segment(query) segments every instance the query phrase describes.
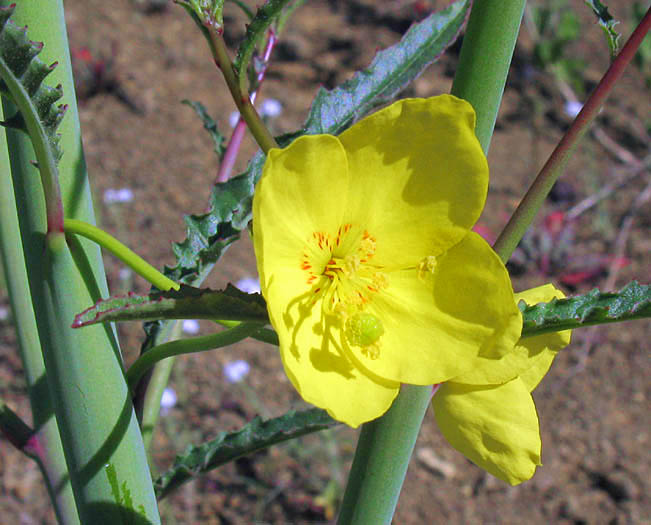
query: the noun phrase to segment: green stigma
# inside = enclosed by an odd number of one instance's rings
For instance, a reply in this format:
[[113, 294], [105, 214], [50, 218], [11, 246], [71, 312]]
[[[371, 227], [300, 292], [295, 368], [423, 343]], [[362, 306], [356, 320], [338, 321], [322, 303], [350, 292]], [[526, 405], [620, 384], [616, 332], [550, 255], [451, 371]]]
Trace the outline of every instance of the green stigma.
[[348, 318], [345, 325], [345, 335], [351, 345], [355, 346], [366, 347], [375, 344], [384, 333], [383, 323], [379, 318], [372, 314], [364, 312], [360, 312]]

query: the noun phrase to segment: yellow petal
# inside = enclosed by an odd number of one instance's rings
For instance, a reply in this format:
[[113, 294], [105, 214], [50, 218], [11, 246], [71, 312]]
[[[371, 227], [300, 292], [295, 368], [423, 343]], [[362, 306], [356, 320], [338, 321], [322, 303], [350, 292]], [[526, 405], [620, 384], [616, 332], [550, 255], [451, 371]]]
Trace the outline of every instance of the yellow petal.
[[378, 241], [375, 260], [381, 264], [409, 265], [426, 255], [438, 255], [459, 241], [478, 219], [484, 205], [488, 183], [488, 164], [474, 133], [475, 114], [469, 103], [449, 95], [425, 99], [408, 99], [400, 101], [362, 120], [339, 136], [347, 154], [351, 177], [350, 200], [346, 221], [354, 223], [360, 221]]
[[[533, 384], [529, 390], [533, 389], [547, 372], [557, 352], [569, 343], [570, 330], [558, 333], [551, 333], [536, 337], [520, 339], [512, 351], [497, 359], [481, 358], [476, 367], [458, 376], [453, 378], [453, 382], [478, 385], [503, 384], [518, 376], [524, 380], [527, 385]], [[528, 304], [533, 304], [550, 301], [554, 298], [565, 297], [561, 291], [550, 284], [515, 294], [516, 303], [523, 299]]]
[[521, 333], [521, 316], [515, 302], [508, 273], [496, 254], [479, 235], [470, 232], [462, 241], [437, 259], [434, 272], [420, 279], [416, 270], [406, 270], [388, 274], [389, 286], [374, 296], [367, 309], [382, 321], [385, 333], [379, 338], [379, 358], [372, 359], [361, 352], [355, 354], [361, 366], [378, 376], [403, 383], [426, 385], [443, 382], [475, 366], [479, 355], [499, 355], [512, 350]]
[[[341, 346], [341, 332], [334, 317], [323, 315], [320, 300], [310, 307], [311, 296], [298, 300], [290, 301], [280, 321], [273, 324], [279, 335], [281, 355], [286, 373], [301, 396], [306, 401], [326, 410], [335, 419], [354, 427], [381, 416], [391, 405], [399, 390], [399, 383], [387, 381], [377, 378], [377, 381], [365, 374], [348, 359]], [[270, 286], [275, 289], [275, 283]]]
[[[564, 348], [570, 343], [572, 330], [566, 330], [542, 335], [520, 339], [516, 348], [527, 353], [530, 358], [530, 365], [519, 374], [521, 379], [530, 392], [534, 390], [548, 371], [558, 351]], [[555, 298], [559, 299], [565, 297], [564, 293], [550, 284], [542, 286], [516, 294], [516, 301], [524, 300], [529, 306], [542, 302], [548, 302]]]
[[550, 283], [543, 285], [520, 292], [514, 294], [516, 302], [520, 302], [522, 300], [529, 305], [534, 305], [543, 302], [548, 302], [555, 298], [559, 299], [565, 297], [564, 293], [560, 290], [556, 288]]
[[333, 341], [331, 325], [326, 328], [320, 302], [314, 304], [313, 286], [306, 281], [306, 272], [301, 266], [306, 243], [315, 232], [337, 232], [346, 204], [340, 192], [348, 186], [348, 174], [345, 154], [337, 138], [324, 135], [299, 138], [286, 149], [270, 151], [254, 196], [253, 207], [253, 237], [262, 293], [267, 302], [270, 319], [279, 336], [281, 354], [287, 374], [305, 400], [327, 410], [333, 417], [354, 427], [379, 416], [389, 408], [398, 391], [398, 383], [375, 381], [354, 368]]
[[[301, 136], [285, 149], [273, 149], [269, 151], [263, 170], [262, 176], [257, 185], [253, 200], [254, 232], [254, 242], [260, 233], [266, 234], [265, 244], [292, 238], [302, 242], [315, 231], [336, 232], [341, 223], [346, 204], [344, 196], [349, 183], [348, 167], [344, 150], [337, 138], [329, 135]], [[267, 224], [262, 233], [260, 227], [263, 220]], [[258, 253], [256, 243], [256, 257], [260, 257]]]
[[533, 400], [525, 385], [518, 378], [503, 385], [488, 387], [464, 385], [451, 382], [443, 384], [435, 395], [433, 401], [434, 414], [439, 427], [450, 444], [479, 466], [491, 474], [513, 485], [518, 484], [531, 478], [540, 462], [541, 447], [538, 419]]
[[272, 323], [282, 337], [282, 315], [290, 301], [308, 292], [313, 287], [307, 281], [308, 274], [301, 266], [307, 242], [315, 231], [337, 231], [343, 214], [344, 204], [331, 190], [330, 184], [346, 187], [348, 183], [347, 161], [343, 149], [335, 137], [322, 135], [299, 138], [284, 150], [273, 149], [269, 152], [261, 178], [256, 188], [253, 201], [253, 240], [262, 293], [265, 298]]

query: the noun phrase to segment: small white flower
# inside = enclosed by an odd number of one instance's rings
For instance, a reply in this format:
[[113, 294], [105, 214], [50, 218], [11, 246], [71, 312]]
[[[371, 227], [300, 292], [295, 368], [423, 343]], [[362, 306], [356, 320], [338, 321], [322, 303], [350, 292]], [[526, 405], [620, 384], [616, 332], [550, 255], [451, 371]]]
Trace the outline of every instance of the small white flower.
[[188, 319], [183, 321], [182, 326], [182, 331], [187, 334], [194, 335], [198, 333], [200, 329], [200, 326], [197, 320], [192, 320]]
[[248, 293], [260, 293], [260, 285], [259, 278], [246, 277], [236, 282], [236, 287], [242, 291]]
[[577, 101], [566, 101], [564, 108], [565, 113], [571, 118], [575, 118], [579, 113], [584, 105]]
[[178, 399], [176, 394], [173, 389], [168, 387], [169, 388], [165, 388], [161, 398], [161, 415], [166, 415], [176, 404]]
[[0, 322], [5, 321], [7, 321], [9, 318], [10, 313], [8, 308], [3, 306], [0, 306]]
[[132, 276], [132, 272], [130, 268], [124, 268], [120, 269], [118, 274], [119, 278], [121, 281], [125, 281], [129, 280]]
[[103, 199], [106, 204], [123, 203], [127, 203], [133, 201], [134, 197], [133, 191], [129, 188], [121, 188], [119, 189], [107, 189], [104, 193]]
[[231, 128], [235, 128], [238, 122], [240, 117], [240, 113], [237, 111], [233, 111], [229, 116], [229, 124]]
[[250, 365], [246, 361], [242, 360], [237, 360], [226, 363], [223, 368], [223, 374], [226, 381], [230, 383], [236, 383], [240, 382], [247, 376], [250, 371]]
[[282, 112], [282, 105], [278, 100], [274, 99], [265, 99], [261, 105], [260, 112], [261, 116], [273, 118], [279, 116]]

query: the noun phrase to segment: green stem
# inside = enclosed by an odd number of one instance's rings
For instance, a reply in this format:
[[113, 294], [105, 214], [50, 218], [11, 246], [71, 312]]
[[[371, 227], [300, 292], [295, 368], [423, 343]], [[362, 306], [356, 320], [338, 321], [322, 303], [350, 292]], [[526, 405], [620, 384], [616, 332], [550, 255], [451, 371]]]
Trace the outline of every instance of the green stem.
[[[432, 386], [410, 386], [404, 385], [392, 407], [384, 416], [363, 426], [351, 471], [339, 523], [344, 524], [387, 524], [391, 523], [414, 443], [432, 392]], [[471, 13], [461, 52], [460, 62], [452, 89], [453, 94], [469, 101], [473, 106], [477, 115], [476, 133], [484, 151], [488, 150], [511, 59], [524, 9], [525, 0], [507, 0], [499, 2], [492, 0], [475, 0]]]
[[[279, 346], [279, 341], [277, 333], [273, 330], [266, 328], [262, 327], [255, 332], [250, 335], [251, 338], [276, 346]], [[241, 324], [243, 321], [221, 320], [216, 320], [215, 322], [225, 327], [229, 328], [233, 328]]]
[[262, 150], [266, 153], [271, 149], [279, 147], [275, 140], [265, 125], [250, 99], [249, 94], [242, 92], [224, 41], [222, 34], [219, 29], [210, 26], [208, 29], [210, 47], [215, 62], [222, 72], [224, 78], [233, 99], [242, 117], [246, 122], [254, 138]]
[[161, 360], [178, 355], [207, 351], [233, 344], [248, 337], [259, 328], [259, 323], [242, 323], [236, 327], [214, 334], [199, 337], [177, 340], [165, 343], [152, 348], [140, 356], [129, 369], [127, 373], [127, 382], [130, 389], [134, 389], [138, 381], [144, 373]]
[[[53, 415], [53, 407], [48, 391], [48, 383], [34, 311], [26, 268], [12, 177], [0, 175], [0, 258], [4, 270], [14, 322], [17, 344], [25, 376], [26, 384], [29, 394], [33, 425], [37, 429], [41, 452], [39, 462], [58, 522], [70, 525], [79, 523], [79, 518], [70, 483], [67, 468], [56, 419]], [[5, 133], [0, 131], [0, 173], [9, 174], [10, 164]], [[0, 105], [0, 119], [4, 117]]]
[[359, 438], [356, 452], [337, 524], [389, 524], [393, 516], [412, 452], [427, 408], [432, 396], [432, 386], [403, 385], [399, 395], [387, 413], [380, 418], [363, 425]]
[[95, 242], [108, 251], [123, 262], [139, 275], [161, 290], [166, 291], [172, 289], [178, 290], [180, 285], [168, 278], [126, 246], [106, 232], [90, 224], [74, 219], [65, 219], [64, 224], [64, 229], [67, 234], [73, 233], [79, 235]]
[[594, 120], [605, 100], [640, 46], [651, 25], [651, 7], [613, 62], [585, 104], [573, 123], [554, 150], [546, 163], [532, 184], [495, 243], [494, 248], [504, 263], [508, 260], [539, 210], [552, 187], [563, 171], [576, 146], [588, 129], [589, 124]]
[[[150, 447], [160, 410], [161, 401], [164, 391], [167, 386], [176, 359], [172, 357], [159, 362], [154, 367], [149, 378], [139, 382], [136, 388], [136, 405], [142, 411], [141, 428], [146, 451], [151, 457], [151, 451]], [[183, 325], [178, 321], [166, 321], [161, 329], [161, 333], [157, 340], [168, 342], [178, 339]]]
[[472, 8], [461, 51], [459, 64], [450, 93], [471, 102], [477, 115], [476, 134], [483, 149], [487, 154], [492, 136], [497, 115], [524, 11], [526, 0], [512, 0], [497, 2], [486, 0], [475, 0]]

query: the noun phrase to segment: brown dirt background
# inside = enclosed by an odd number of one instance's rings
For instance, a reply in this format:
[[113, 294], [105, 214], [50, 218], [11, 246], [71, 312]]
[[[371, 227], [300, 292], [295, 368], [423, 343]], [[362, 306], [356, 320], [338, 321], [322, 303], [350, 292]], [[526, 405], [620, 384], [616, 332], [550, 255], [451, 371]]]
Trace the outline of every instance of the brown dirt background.
[[[578, 331], [534, 395], [541, 420], [544, 464], [530, 482], [511, 488], [475, 467], [445, 442], [430, 416], [425, 419], [394, 520], [397, 524], [450, 523], [651, 523], [649, 492], [649, 322], [638, 322]], [[88, 47], [95, 56], [115, 56], [114, 70], [122, 88], [144, 112], [139, 115], [109, 92], [82, 101], [80, 112], [84, 143], [99, 219], [103, 227], [159, 266], [173, 262], [170, 242], [184, 239], [183, 213], [202, 213], [217, 167], [210, 140], [191, 109], [179, 103], [184, 98], [203, 102], [223, 132], [229, 133], [228, 116], [235, 108], [198, 32], [179, 6], [148, 14], [131, 1], [68, 0], [65, 7], [72, 48]], [[324, 523], [333, 518], [355, 447], [356, 431], [340, 428], [264, 451], [237, 461], [185, 485], [160, 505], [165, 524]], [[284, 111], [269, 124], [276, 134], [299, 128], [318, 86], [333, 87], [370, 62], [376, 50], [395, 43], [417, 16], [410, 2], [311, 0], [294, 15], [277, 48], [259, 100], [274, 98], [281, 102]], [[223, 350], [178, 358], [171, 383], [180, 401], [161, 421], [153, 446], [157, 470], [163, 470], [186, 445], [212, 439], [219, 431], [235, 429], [256, 414], [275, 415], [303, 405], [285, 377], [276, 351], [268, 345], [246, 342]], [[523, 29], [490, 152], [491, 188], [482, 225], [498, 232], [568, 124], [561, 97], [550, 75], [531, 70], [531, 40]], [[0, 442], [0, 523], [55, 523], [37, 467], [4, 441]], [[648, 154], [649, 95], [640, 72], [630, 66], [600, 118], [600, 128], [639, 160]], [[578, 220], [573, 250], [587, 258], [611, 253], [631, 203], [649, 182], [648, 174], [636, 178]], [[580, 146], [565, 175], [580, 200], [627, 170], [625, 166], [591, 136]], [[28, 421], [29, 408], [11, 323], [0, 323], [0, 396]], [[649, 283], [649, 203], [636, 212], [624, 252], [632, 262], [619, 272], [616, 288], [633, 279]], [[583, 36], [569, 51], [589, 62], [583, 76], [594, 84], [609, 65], [601, 32], [579, 0], [569, 3], [581, 15]], [[214, 287], [256, 274], [251, 244], [246, 238], [230, 249], [206, 284]], [[458, 57], [458, 45], [408, 89], [406, 95], [423, 97], [448, 92]], [[120, 277], [121, 265], [105, 258], [112, 293], [148, 290], [143, 280]], [[223, 364], [237, 358], [247, 359], [252, 369], [244, 384], [230, 386], [222, 378]], [[133, 362], [143, 334], [136, 324], [119, 326], [126, 363]], [[513, 280], [516, 291], [557, 279], [557, 274], [543, 275], [531, 263]], [[132, 203], [108, 206], [101, 199], [106, 189], [130, 187], [136, 196]], [[232, 4], [227, 5], [227, 40], [235, 43], [243, 34], [243, 19]], [[625, 36], [630, 33], [630, 0], [611, 6]], [[241, 169], [256, 148], [247, 136], [237, 165]], [[577, 293], [605, 284], [606, 274], [578, 286]], [[547, 204], [546, 212], [566, 209], [571, 203]], [[0, 305], [7, 305], [6, 292], [0, 291]], [[204, 333], [213, 329], [209, 323], [201, 324]]]

